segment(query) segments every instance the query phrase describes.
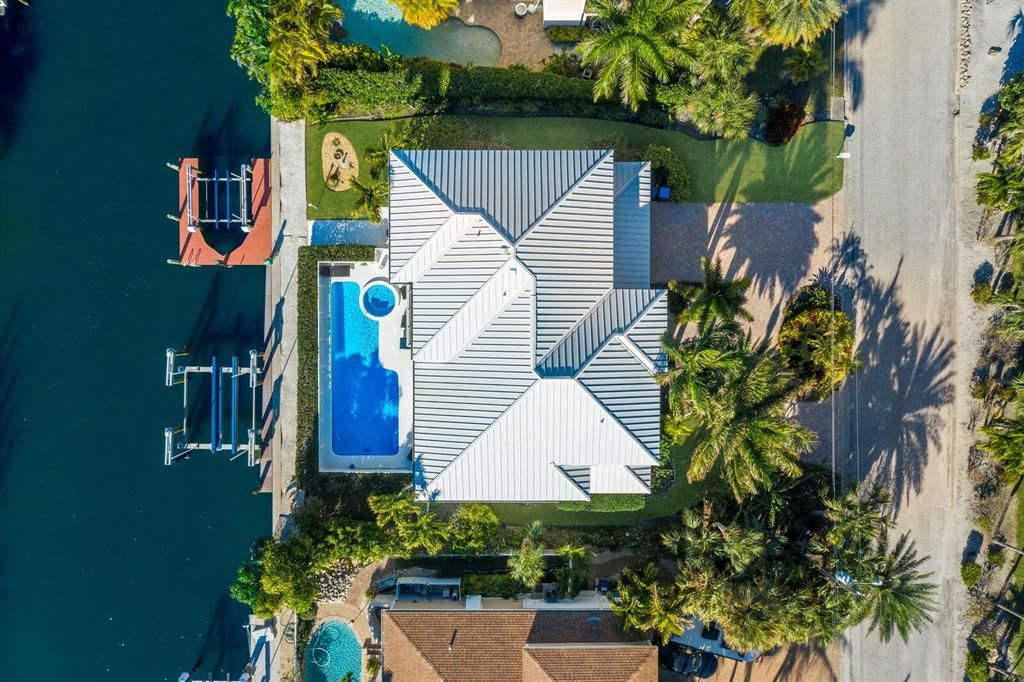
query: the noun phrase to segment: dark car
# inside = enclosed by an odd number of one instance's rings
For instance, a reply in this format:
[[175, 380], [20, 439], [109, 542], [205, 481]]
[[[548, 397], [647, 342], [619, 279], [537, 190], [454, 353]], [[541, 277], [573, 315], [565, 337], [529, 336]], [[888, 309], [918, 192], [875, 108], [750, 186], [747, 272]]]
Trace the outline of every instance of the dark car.
[[709, 653], [704, 652], [677, 650], [673, 656], [671, 669], [675, 672], [703, 679], [712, 677], [717, 669], [717, 657]]

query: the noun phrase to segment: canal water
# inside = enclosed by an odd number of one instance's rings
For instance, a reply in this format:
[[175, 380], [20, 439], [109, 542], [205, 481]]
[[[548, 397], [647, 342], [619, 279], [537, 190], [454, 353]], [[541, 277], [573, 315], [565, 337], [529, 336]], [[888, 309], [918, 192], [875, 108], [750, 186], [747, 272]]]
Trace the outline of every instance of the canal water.
[[227, 55], [233, 27], [221, 0], [66, 2], [33, 0], [30, 10], [12, 1], [0, 35], [0, 658], [0, 679], [16, 682], [39, 680], [176, 680], [181, 671], [240, 671], [245, 659], [244, 611], [227, 597], [227, 589], [253, 538], [270, 530], [270, 498], [250, 494], [258, 480], [243, 462], [205, 455], [168, 469], [162, 464], [162, 428], [180, 419], [180, 392], [163, 387], [164, 347], [192, 344], [198, 360], [248, 349], [262, 337], [263, 269], [183, 269], [164, 262], [176, 254], [176, 226], [164, 217], [177, 209], [177, 180], [163, 164], [189, 154], [225, 164], [269, 151], [269, 120], [253, 105], [254, 89]]

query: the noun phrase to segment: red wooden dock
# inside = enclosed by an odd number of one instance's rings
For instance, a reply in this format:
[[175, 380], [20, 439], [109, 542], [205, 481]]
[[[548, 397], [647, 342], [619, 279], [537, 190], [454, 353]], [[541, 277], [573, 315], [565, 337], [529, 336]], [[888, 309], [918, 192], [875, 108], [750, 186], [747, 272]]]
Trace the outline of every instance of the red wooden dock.
[[[265, 265], [273, 250], [271, 234], [271, 209], [270, 164], [269, 159], [256, 159], [252, 160], [251, 199], [252, 226], [244, 241], [237, 247], [225, 255], [208, 245], [199, 227], [189, 230], [189, 187], [189, 168], [199, 169], [198, 158], [184, 158], [179, 163], [179, 264], [186, 266], [198, 266], [219, 265], [230, 267], [238, 265]], [[192, 214], [198, 214], [199, 180], [192, 174]]]

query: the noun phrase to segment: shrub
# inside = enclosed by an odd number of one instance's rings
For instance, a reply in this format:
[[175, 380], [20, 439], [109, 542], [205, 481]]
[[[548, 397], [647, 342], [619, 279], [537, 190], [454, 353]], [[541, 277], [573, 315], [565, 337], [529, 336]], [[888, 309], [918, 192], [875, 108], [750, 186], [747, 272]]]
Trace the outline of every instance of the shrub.
[[767, 143], [775, 145], [783, 145], [794, 137], [803, 121], [805, 114], [804, 109], [796, 103], [788, 100], [782, 100], [777, 107], [770, 109], [764, 136]]
[[373, 679], [379, 671], [381, 666], [381, 662], [379, 658], [372, 656], [367, 659], [366, 666], [367, 674], [370, 679]]
[[463, 595], [476, 594], [489, 597], [496, 597], [508, 599], [513, 599], [522, 591], [522, 586], [507, 573], [501, 574], [468, 574], [462, 576], [461, 590]]
[[594, 494], [589, 501], [558, 502], [557, 508], [562, 511], [617, 512], [634, 511], [642, 509], [646, 502], [646, 496], [639, 494]]
[[987, 556], [987, 562], [994, 567], [1003, 567], [1006, 561], [1006, 556], [1004, 550], [995, 548], [997, 549], [990, 549]]
[[993, 528], [993, 522], [988, 516], [982, 516], [975, 519], [975, 525], [983, 532], [987, 534], [992, 532]]
[[983, 649], [979, 649], [968, 652], [965, 669], [965, 675], [970, 682], [986, 682], [990, 679], [988, 658], [989, 652]]
[[998, 646], [998, 639], [990, 628], [979, 627], [975, 632], [971, 634], [971, 638], [980, 650], [995, 650]]
[[974, 561], [964, 561], [961, 566], [961, 577], [965, 585], [969, 588], [973, 588], [980, 581], [983, 571], [982, 567]]
[[582, 75], [582, 67], [577, 54], [563, 49], [560, 53], [550, 55], [543, 60], [541, 70], [544, 72], [571, 78], [580, 78]]
[[500, 525], [498, 518], [489, 506], [482, 504], [466, 504], [459, 506], [449, 521], [450, 527], [450, 544], [453, 551], [460, 552], [481, 553], [494, 546]]
[[994, 295], [992, 284], [981, 282], [983, 283], [975, 283], [971, 289], [971, 297], [974, 302], [979, 305], [985, 305], [991, 303]]
[[809, 395], [820, 399], [829, 396], [850, 373], [861, 366], [854, 347], [853, 324], [849, 317], [834, 304], [832, 293], [817, 284], [803, 289], [786, 312], [779, 335], [778, 345], [780, 353], [786, 365], [806, 389]]
[[595, 32], [587, 26], [547, 26], [545, 31], [549, 39], [555, 43], [579, 43], [593, 36]]
[[972, 155], [971, 157], [973, 161], [980, 161], [989, 159], [991, 155], [989, 148], [983, 144], [975, 144], [972, 150]]
[[646, 147], [641, 154], [642, 159], [651, 163], [651, 182], [656, 186], [667, 186], [670, 191], [670, 199], [674, 202], [682, 202], [691, 198], [689, 173], [681, 157], [673, 150], [666, 146], [651, 144]]
[[562, 76], [555, 73], [488, 67], [467, 67], [444, 64], [420, 58], [409, 58], [386, 70], [371, 70], [330, 67], [321, 69], [317, 77], [310, 82], [302, 98], [301, 107], [312, 120], [322, 120], [327, 118], [368, 116], [387, 117], [442, 111], [455, 104], [478, 106], [498, 102], [540, 102], [563, 108], [567, 102], [592, 103], [592, 87], [590, 81]]

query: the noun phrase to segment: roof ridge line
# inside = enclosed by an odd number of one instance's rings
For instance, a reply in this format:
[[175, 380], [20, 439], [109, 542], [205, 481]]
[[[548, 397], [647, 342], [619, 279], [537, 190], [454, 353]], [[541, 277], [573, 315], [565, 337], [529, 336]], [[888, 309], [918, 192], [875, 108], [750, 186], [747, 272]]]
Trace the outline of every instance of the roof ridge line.
[[[574, 376], [570, 380], [574, 382], [590, 397], [592, 401], [618, 425], [640, 448], [644, 452], [652, 458], [654, 464], [660, 464], [659, 458], [647, 448], [632, 431], [619, 419], [617, 415], [607, 408], [605, 404], [585, 385]], [[628, 468], [627, 464], [621, 464], [621, 466]]]
[[635, 290], [649, 292], [656, 291], [660, 293], [653, 296], [624, 328], [622, 332], [613, 333], [601, 343], [597, 347], [589, 359], [587, 359], [571, 377], [575, 379], [585, 370], [615, 336], [628, 334], [661, 298], [666, 290], [650, 287], [641, 289], [623, 288], [612, 287], [602, 295], [572, 327], [561, 336], [541, 358], [534, 363], [535, 368], [539, 367], [557, 350], [564, 340], [588, 319], [600, 303], [617, 291], [630, 291]]
[[486, 428], [482, 431], [471, 441], [454, 457], [439, 470], [427, 484], [428, 486], [438, 479], [449, 468], [486, 434], [494, 428], [497, 423], [503, 419], [508, 412], [538, 385], [542, 378], [538, 376], [529, 386], [499, 414], [490, 422]]
[[[460, 308], [456, 313], [442, 324], [438, 329], [412, 356], [414, 361], [432, 343], [473, 300], [480, 296], [480, 292], [499, 276], [504, 269], [514, 262], [517, 267], [522, 267], [528, 276], [529, 281], [516, 291], [514, 295], [463, 345], [452, 355], [451, 359], [455, 358], [472, 345], [475, 340], [479, 338], [494, 321], [511, 306], [513, 302], [519, 298], [530, 283], [536, 284], [535, 276], [521, 262], [514, 254], [510, 254], [508, 259], [484, 282]], [[420, 360], [428, 362], [443, 362], [435, 360]]]
[[[536, 226], [542, 222], [555, 210], [560, 207], [564, 200], [578, 189], [579, 186], [589, 178], [604, 161], [610, 157], [614, 166], [614, 150], [606, 150], [581, 176], [578, 180], [574, 183], [557, 199], [532, 223], [528, 226], [518, 238], [514, 240], [513, 244], [517, 245], [530, 235]], [[614, 177], [612, 184], [614, 200]]]
[[[442, 673], [436, 668], [428, 657], [424, 655], [420, 648], [415, 643], [408, 633], [395, 618], [391, 618], [392, 624], [398, 629], [413, 648], [420, 659], [424, 661], [429, 668], [435, 672], [439, 679], [443, 679]], [[381, 637], [383, 640], [383, 621], [381, 627]], [[386, 609], [389, 615], [393, 613], [392, 609]], [[382, 619], [386, 616], [382, 615]]]

